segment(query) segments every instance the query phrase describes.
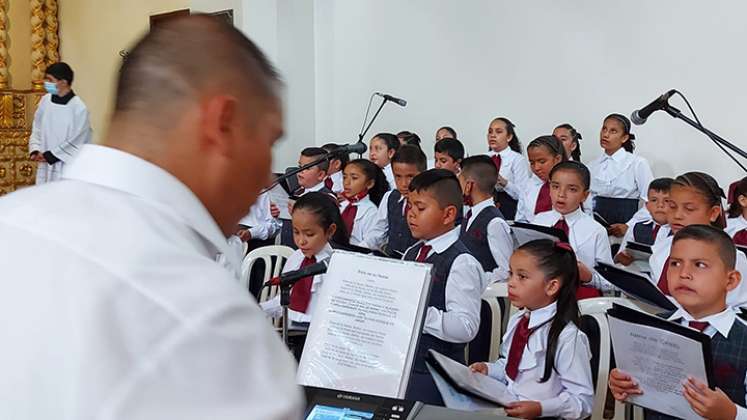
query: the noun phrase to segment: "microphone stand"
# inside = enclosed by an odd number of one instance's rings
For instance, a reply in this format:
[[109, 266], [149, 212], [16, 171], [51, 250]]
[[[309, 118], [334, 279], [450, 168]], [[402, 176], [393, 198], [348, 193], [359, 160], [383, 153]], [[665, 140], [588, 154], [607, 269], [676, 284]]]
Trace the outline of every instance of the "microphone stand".
[[[370, 121], [367, 127], [359, 134], [358, 139], [359, 142], [363, 142], [363, 140], [366, 134], [371, 127], [373, 123], [376, 119], [380, 113], [384, 106], [389, 100], [385, 97]], [[364, 123], [365, 125], [365, 120]]]
[[747, 160], [747, 152], [739, 147], [724, 139], [706, 128], [701, 124], [684, 115], [680, 110], [668, 104], [667, 103], [663, 109], [670, 115], [676, 119], [679, 119], [706, 135], [716, 143], [731, 150], [743, 158]]

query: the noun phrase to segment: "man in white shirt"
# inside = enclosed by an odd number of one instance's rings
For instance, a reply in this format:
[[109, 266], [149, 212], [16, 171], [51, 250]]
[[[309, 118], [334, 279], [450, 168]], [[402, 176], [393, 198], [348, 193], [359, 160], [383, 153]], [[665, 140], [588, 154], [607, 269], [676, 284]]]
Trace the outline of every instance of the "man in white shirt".
[[[272, 143], [283, 134], [278, 75], [257, 47], [235, 29], [209, 17], [195, 16], [168, 22], [147, 34], [133, 49], [120, 70], [114, 113], [102, 146], [85, 145], [58, 182], [22, 190], [0, 199], [0, 283], [4, 289], [0, 296], [0, 342], [4, 343], [0, 359], [0, 419], [298, 419], [303, 399], [295, 383], [293, 361], [257, 305], [241, 287], [230, 268], [239, 264], [225, 241], [269, 177]], [[229, 270], [215, 261], [222, 253]]]

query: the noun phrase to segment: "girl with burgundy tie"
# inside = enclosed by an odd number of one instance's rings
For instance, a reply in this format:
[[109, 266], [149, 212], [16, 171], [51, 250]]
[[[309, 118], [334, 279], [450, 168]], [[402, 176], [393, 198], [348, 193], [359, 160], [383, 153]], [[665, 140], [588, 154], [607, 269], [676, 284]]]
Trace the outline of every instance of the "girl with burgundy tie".
[[738, 246], [747, 246], [747, 177], [737, 182], [731, 194], [733, 198], [729, 206], [727, 224], [725, 231], [729, 236], [733, 238], [734, 243]]
[[506, 415], [520, 418], [553, 417], [568, 419], [580, 419], [588, 417], [591, 412], [594, 393], [590, 363], [591, 355], [588, 339], [579, 329], [580, 316], [576, 293], [579, 283], [579, 273], [575, 255], [569, 244], [543, 240], [536, 240], [524, 244], [515, 251], [510, 260], [511, 273], [508, 282], [508, 298], [514, 306], [523, 308], [510, 319], [501, 348], [500, 358], [494, 363], [475, 363], [470, 366], [472, 371], [488, 375], [504, 383], [516, 401], [506, 406]]
[[[671, 188], [669, 199], [668, 219], [672, 234], [675, 234], [685, 227], [692, 225], [710, 225], [723, 230], [726, 225], [721, 204], [724, 193], [714, 178], [707, 174], [699, 172], [689, 172], [675, 178]], [[651, 281], [666, 295], [670, 296], [667, 278], [669, 263], [669, 257], [674, 237], [671, 235], [656, 242], [652, 248], [652, 254], [649, 260], [651, 271]], [[747, 306], [747, 286], [746, 282], [740, 282], [738, 286], [727, 294], [726, 303], [731, 307], [737, 307]], [[747, 259], [742, 252], [737, 252], [736, 268], [743, 276], [747, 274]]]
[[515, 220], [532, 222], [535, 215], [552, 209], [549, 184], [549, 173], [556, 164], [566, 160], [565, 150], [559, 139], [553, 135], [538, 137], [527, 146], [527, 154], [532, 174], [525, 184], [519, 200]]
[[514, 220], [516, 213], [518, 201], [522, 188], [529, 176], [527, 163], [521, 154], [521, 145], [515, 131], [515, 126], [510, 120], [504, 117], [497, 117], [490, 123], [487, 136], [488, 144], [490, 149], [489, 154], [499, 172], [498, 181], [496, 185], [496, 203], [507, 220]]
[[[344, 246], [348, 244], [348, 238], [346, 229], [341, 219], [337, 205], [327, 194], [318, 192], [310, 192], [299, 198], [293, 207], [292, 214], [293, 239], [298, 248], [288, 259], [283, 268], [283, 273], [300, 269], [318, 262], [328, 259], [332, 253], [330, 242]], [[310, 322], [318, 293], [322, 285], [324, 275], [318, 275], [311, 277], [306, 277], [295, 284], [291, 291], [289, 310], [289, 317], [292, 323], [302, 325]], [[280, 296], [260, 304], [263, 310], [271, 317], [279, 317], [281, 313]]]
[[347, 164], [343, 172], [343, 191], [341, 195], [341, 201], [340, 208], [342, 220], [347, 230], [350, 234], [350, 245], [365, 246], [367, 234], [376, 222], [378, 208], [383, 196], [390, 189], [382, 169], [372, 162], [364, 159], [356, 159]]
[[578, 299], [601, 296], [601, 291], [611, 291], [615, 288], [593, 269], [596, 264], [600, 262], [612, 264], [611, 251], [606, 229], [583, 211], [582, 204], [587, 198], [589, 194], [590, 174], [588, 168], [580, 162], [568, 161], [557, 164], [550, 172], [550, 191], [553, 209], [535, 216], [533, 223], [538, 225], [558, 228], [567, 234], [571, 245], [578, 258], [581, 286], [578, 291]]

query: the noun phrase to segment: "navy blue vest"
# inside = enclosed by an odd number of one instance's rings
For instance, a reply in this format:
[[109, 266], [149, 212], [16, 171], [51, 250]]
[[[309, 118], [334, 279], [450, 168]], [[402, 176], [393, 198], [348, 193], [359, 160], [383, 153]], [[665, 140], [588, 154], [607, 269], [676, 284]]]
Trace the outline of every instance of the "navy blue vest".
[[[745, 407], [745, 387], [744, 382], [747, 369], [747, 326], [737, 319], [732, 326], [727, 338], [722, 337], [720, 333], [716, 333], [711, 340], [712, 363], [715, 386], [721, 389], [730, 399], [733, 403]], [[646, 409], [645, 414], [646, 419], [674, 419], [676, 418]], [[674, 312], [670, 312], [661, 316], [668, 318]]]
[[[429, 305], [445, 312], [445, 292], [449, 274], [454, 261], [460, 254], [466, 254], [470, 252], [461, 241], [458, 240], [441, 253], [434, 252], [424, 261], [433, 265], [431, 272], [431, 287]], [[428, 373], [425, 363], [428, 350], [433, 349], [461, 363], [465, 364], [465, 357], [464, 350], [467, 343], [452, 343], [444, 341], [424, 332], [420, 338], [415, 359], [414, 372], [421, 373]], [[415, 261], [421, 246], [414, 246], [407, 251], [403, 259], [407, 261]]]
[[402, 196], [399, 191], [395, 189], [389, 195], [387, 203], [388, 235], [387, 251], [396, 251], [403, 254], [409, 247], [415, 244], [416, 240], [412, 236], [406, 218], [403, 214], [403, 203], [399, 201]]
[[653, 221], [646, 222], [640, 222], [634, 225], [633, 230], [633, 235], [634, 241], [643, 244], [649, 245], [653, 245], [655, 239], [653, 236], [654, 226], [657, 224]]
[[460, 239], [468, 249], [471, 254], [479, 261], [482, 267], [484, 272], [491, 272], [498, 266], [492, 254], [489, 246], [487, 229], [490, 222], [496, 218], [502, 218], [502, 214], [499, 209], [492, 205], [483, 209], [476, 215], [471, 215], [474, 219], [469, 228], [470, 229], [466, 229], [467, 222], [466, 218], [462, 223], [460, 233]]
[[[282, 219], [282, 224], [280, 233], [281, 235], [281, 245], [290, 247], [295, 250], [297, 247], [294, 241], [293, 237], [293, 233], [292, 224], [291, 220], [286, 219]], [[333, 197], [336, 197], [334, 193], [329, 189], [326, 186], [315, 192], [324, 193], [330, 195], [332, 199], [337, 200]]]

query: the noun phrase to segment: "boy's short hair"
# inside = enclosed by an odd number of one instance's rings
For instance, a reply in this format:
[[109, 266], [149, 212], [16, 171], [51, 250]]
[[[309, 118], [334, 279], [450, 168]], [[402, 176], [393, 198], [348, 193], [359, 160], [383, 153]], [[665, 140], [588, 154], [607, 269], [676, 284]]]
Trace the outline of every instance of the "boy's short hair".
[[427, 168], [427, 158], [419, 146], [409, 144], [405, 144], [400, 147], [391, 159], [391, 163], [399, 163], [415, 165], [418, 171], [423, 173]]
[[667, 177], [658, 178], [653, 180], [649, 185], [647, 190], [651, 190], [659, 192], [669, 193], [674, 180], [675, 179]]
[[[313, 158], [317, 159], [327, 155], [327, 152], [323, 148], [319, 147], [306, 147], [301, 152], [301, 156]], [[326, 172], [329, 168], [329, 161], [325, 160], [318, 165], [318, 167]]]
[[444, 138], [440, 141], [434, 144], [434, 151], [437, 153], [442, 153], [447, 155], [451, 157], [454, 161], [459, 162], [464, 159], [465, 151], [463, 144], [460, 141], [453, 138]]
[[690, 225], [675, 233], [672, 244], [682, 240], [690, 239], [714, 245], [718, 248], [718, 254], [728, 270], [735, 270], [736, 258], [736, 248], [731, 237], [722, 230], [709, 225]]
[[63, 62], [58, 62], [52, 64], [46, 68], [45, 73], [52, 76], [58, 80], [66, 80], [71, 87], [74, 77], [74, 73], [71, 67], [67, 63]]
[[[486, 155], [477, 155], [462, 159], [461, 166], [462, 176], [475, 182], [476, 187], [483, 193], [490, 194], [494, 190], [498, 177], [498, 170], [490, 157]], [[447, 139], [442, 139], [439, 144]]]
[[571, 171], [576, 173], [581, 179], [582, 184], [586, 190], [590, 190], [591, 179], [591, 175], [589, 170], [587, 166], [580, 162], [572, 161], [566, 161], [556, 164], [551, 170], [548, 178], [551, 179], [556, 172], [563, 171]]
[[393, 134], [389, 133], [378, 133], [373, 137], [381, 139], [385, 143], [388, 150], [397, 150], [400, 146], [400, 142], [397, 136]]
[[[334, 156], [334, 159], [340, 160], [341, 164], [341, 170], [350, 162], [350, 158], [349, 154], [345, 153], [339, 153]], [[322, 146], [322, 147], [327, 153], [331, 153], [335, 151], [342, 146], [334, 143], [328, 143]]]
[[449, 206], [454, 206], [458, 211], [463, 204], [462, 190], [458, 180], [452, 172], [444, 169], [431, 169], [423, 172], [414, 177], [410, 183], [409, 188], [409, 192], [426, 192], [432, 195], [438, 203], [440, 208], [443, 209]]

